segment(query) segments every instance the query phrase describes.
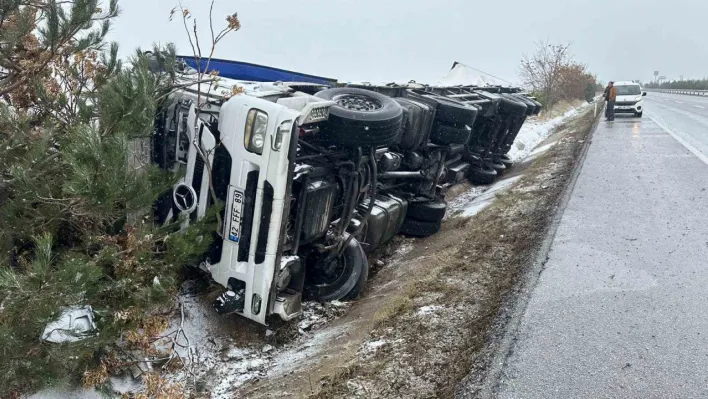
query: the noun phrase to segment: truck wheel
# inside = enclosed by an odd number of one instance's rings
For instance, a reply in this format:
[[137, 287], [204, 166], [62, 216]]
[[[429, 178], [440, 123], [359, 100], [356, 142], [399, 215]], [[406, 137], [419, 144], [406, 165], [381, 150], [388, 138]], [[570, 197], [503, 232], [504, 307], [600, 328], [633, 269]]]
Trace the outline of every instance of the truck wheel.
[[403, 118], [403, 109], [395, 100], [379, 93], [363, 89], [343, 87], [324, 90], [314, 94], [319, 98], [336, 102], [330, 109], [329, 121], [322, 123], [322, 136], [334, 142], [347, 146], [371, 146], [388, 145], [394, 142], [399, 134]]
[[415, 237], [427, 237], [435, 234], [441, 230], [442, 221], [431, 222], [425, 221], [421, 221], [411, 218], [407, 218], [404, 222], [401, 231], [402, 234]]
[[409, 202], [406, 217], [409, 217], [419, 221], [432, 222], [438, 222], [442, 220], [446, 213], [447, 203], [442, 199], [430, 202]]
[[482, 166], [472, 165], [468, 177], [471, 182], [475, 184], [483, 185], [487, 185], [491, 184], [495, 181], [497, 177], [497, 173], [494, 169], [484, 163]]
[[470, 126], [456, 127], [446, 125], [438, 121], [434, 125], [433, 130], [430, 137], [433, 142], [437, 144], [447, 145], [450, 144], [466, 144], [469, 140], [471, 136], [471, 130]]
[[476, 119], [478, 111], [477, 107], [468, 106], [460, 102], [455, 101], [439, 96], [435, 96], [434, 98], [438, 103], [435, 119], [446, 124], [459, 127], [472, 126]]
[[489, 164], [496, 172], [498, 177], [503, 175], [506, 171], [506, 167], [504, 163], [500, 161], [494, 161]]
[[[347, 300], [358, 297], [368, 278], [369, 267], [367, 258], [361, 245], [357, 240], [352, 238], [341, 255], [331, 261], [326, 265], [319, 263], [314, 271], [308, 273], [312, 276], [307, 278], [309, 283], [306, 292], [306, 297], [320, 301]], [[319, 254], [322, 258], [327, 255]]]
[[511, 158], [507, 154], [500, 156], [500, 162], [503, 163], [506, 168], [509, 169], [513, 166], [513, 162]]
[[527, 111], [528, 106], [527, 108], [526, 104], [522, 103], [521, 100], [515, 99], [509, 96], [504, 96], [501, 100], [500, 107], [500, 111], [512, 114], [525, 115]]

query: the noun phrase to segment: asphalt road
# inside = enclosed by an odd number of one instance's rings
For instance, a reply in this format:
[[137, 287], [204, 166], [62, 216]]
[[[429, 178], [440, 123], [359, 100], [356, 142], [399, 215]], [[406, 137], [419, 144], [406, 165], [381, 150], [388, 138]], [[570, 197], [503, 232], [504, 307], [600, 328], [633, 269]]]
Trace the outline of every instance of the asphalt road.
[[618, 116], [615, 122], [602, 122], [595, 133], [577, 182], [561, 218], [546, 264], [530, 297], [517, 331], [511, 331], [515, 342], [505, 362], [493, 396], [504, 398], [707, 398], [708, 391], [708, 98], [650, 93], [646, 98], [644, 118]]

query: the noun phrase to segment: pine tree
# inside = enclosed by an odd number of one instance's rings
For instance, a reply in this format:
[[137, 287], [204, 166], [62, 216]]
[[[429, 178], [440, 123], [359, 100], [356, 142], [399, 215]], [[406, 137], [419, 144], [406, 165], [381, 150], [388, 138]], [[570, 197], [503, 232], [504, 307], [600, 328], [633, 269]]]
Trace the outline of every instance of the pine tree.
[[[97, 0], [0, 0], [0, 162], [3, 166], [0, 176], [0, 360], [0, 397], [14, 396], [50, 385], [81, 381], [101, 385], [107, 367], [121, 368], [115, 345], [140, 346], [136, 338], [152, 332], [154, 311], [170, 304], [184, 264], [192, 264], [208, 249], [215, 218], [210, 216], [176, 235], [179, 225], [154, 226], [148, 211], [155, 200], [176, 178], [147, 164], [137, 169], [131, 157], [132, 142], [152, 136], [155, 112], [174, 84], [175, 48], [154, 49], [160, 73], [155, 71], [146, 57], [139, 50], [125, 67], [117, 59], [117, 46], [105, 44], [105, 35], [119, 8], [114, 0], [103, 11]], [[54, 344], [40, 341], [42, 330], [68, 306], [92, 305], [100, 334], [74, 343]]]

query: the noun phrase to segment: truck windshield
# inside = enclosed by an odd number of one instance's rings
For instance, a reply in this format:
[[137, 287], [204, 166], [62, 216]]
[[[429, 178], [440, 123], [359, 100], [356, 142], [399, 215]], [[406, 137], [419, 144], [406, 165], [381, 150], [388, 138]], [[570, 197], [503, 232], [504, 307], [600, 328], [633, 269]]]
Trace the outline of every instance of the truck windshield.
[[620, 86], [616, 86], [618, 96], [629, 95], [640, 95], [641, 93], [640, 86], [638, 85], [618, 85]]

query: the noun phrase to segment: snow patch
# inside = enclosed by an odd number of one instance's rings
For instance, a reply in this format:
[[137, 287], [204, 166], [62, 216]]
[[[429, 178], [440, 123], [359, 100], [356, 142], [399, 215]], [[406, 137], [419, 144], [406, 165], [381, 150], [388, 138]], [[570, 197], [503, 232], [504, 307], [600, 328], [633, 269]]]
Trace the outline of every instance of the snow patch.
[[[211, 357], [218, 359], [211, 367], [207, 367], [201, 371], [206, 374], [213, 385], [211, 392], [211, 398], [231, 398], [235, 390], [247, 383], [274, 376], [280, 376], [285, 375], [317, 359], [322, 350], [326, 349], [326, 344], [345, 332], [346, 326], [341, 326], [337, 328], [325, 328], [325, 325], [346, 313], [351, 303], [336, 301], [327, 303], [309, 302], [303, 303], [303, 313], [297, 327], [299, 337], [293, 342], [284, 345], [266, 344], [257, 348], [233, 346], [221, 351], [221, 355], [215, 352], [216, 347], [211, 349]], [[276, 335], [272, 330], [266, 330], [266, 336]]]
[[448, 203], [448, 210], [446, 218], [450, 215], [454, 215], [461, 211], [465, 209], [478, 197], [483, 194], [489, 187], [483, 186], [473, 186], [468, 190], [454, 198], [453, 200]]
[[527, 119], [516, 138], [512, 147], [508, 154], [514, 162], [521, 160], [529, 156], [540, 143], [549, 136], [554, 129], [570, 118], [578, 115], [580, 111], [591, 105], [587, 102], [577, 108], [574, 108], [567, 111], [563, 114], [547, 121], [542, 122], [535, 119]]
[[513, 186], [522, 176], [516, 176], [499, 181], [493, 185], [486, 191], [467, 204], [460, 214], [456, 215], [459, 217], [470, 217], [475, 215], [487, 207], [492, 204], [497, 194], [506, 190]]
[[415, 313], [419, 316], [428, 316], [434, 314], [439, 310], [443, 308], [442, 306], [434, 305], [426, 305], [428, 306], [423, 306], [419, 308]]

